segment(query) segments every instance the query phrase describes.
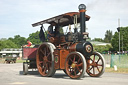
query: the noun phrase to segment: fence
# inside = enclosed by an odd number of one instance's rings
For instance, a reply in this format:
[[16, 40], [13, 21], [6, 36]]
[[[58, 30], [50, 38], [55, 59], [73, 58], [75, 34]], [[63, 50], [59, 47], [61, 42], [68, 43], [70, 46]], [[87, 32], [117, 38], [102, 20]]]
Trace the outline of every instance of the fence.
[[120, 56], [116, 54], [117, 55], [111, 54], [101, 54], [103, 55], [105, 59], [106, 65], [109, 65], [110, 67], [114, 67], [114, 65], [115, 65], [120, 68], [128, 68], [128, 55], [126, 54], [120, 54]]
[[106, 65], [110, 65], [111, 61], [111, 55], [109, 54], [101, 54], [104, 56]]
[[127, 54], [123, 55], [122, 54], [120, 55], [111, 55], [111, 60], [110, 67], [113, 67], [115, 65], [120, 68], [128, 68], [128, 55]]

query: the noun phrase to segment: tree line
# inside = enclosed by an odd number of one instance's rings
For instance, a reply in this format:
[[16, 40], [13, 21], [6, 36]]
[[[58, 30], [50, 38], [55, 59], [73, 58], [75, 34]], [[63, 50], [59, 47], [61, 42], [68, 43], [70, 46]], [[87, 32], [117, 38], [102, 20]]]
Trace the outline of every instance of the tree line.
[[[29, 40], [34, 44], [41, 44], [42, 42], [40, 41], [39, 34], [41, 32], [37, 31], [34, 33], [29, 34], [29, 37], [27, 38], [23, 37], [19, 35], [15, 35], [13, 38], [11, 37], [7, 39], [5, 38], [0, 39], [0, 50], [4, 48], [22, 48], [20, 47], [26, 44], [27, 44], [27, 40]], [[95, 38], [92, 40], [102, 42], [111, 43], [111, 46], [98, 46], [94, 45], [95, 50], [100, 52], [107, 51], [118, 51], [119, 49], [119, 32], [115, 32], [114, 35], [113, 35], [111, 30], [107, 30], [105, 34], [105, 35], [104, 39], [100, 38]], [[127, 51], [128, 49], [128, 27], [121, 27], [120, 30], [120, 41], [121, 51], [124, 50], [122, 51]]]
[[37, 31], [37, 32], [29, 34], [29, 37], [28, 38], [22, 37], [19, 35], [15, 35], [14, 38], [11, 37], [7, 39], [5, 38], [0, 39], [0, 50], [4, 49], [5, 48], [22, 48], [20, 47], [26, 44], [27, 44], [27, 40], [29, 40], [33, 43], [31, 44], [41, 44], [41, 42], [39, 38], [39, 31]]
[[94, 38], [93, 41], [105, 42], [106, 43], [111, 43], [111, 42], [113, 35], [111, 30], [107, 30], [105, 34], [105, 38], [104, 39], [100, 38]]
[[[111, 46], [94, 46], [95, 48], [101, 52], [109, 50], [108, 51], [116, 52], [114, 51], [119, 51], [119, 32], [117, 31], [113, 34], [115, 35], [113, 35], [111, 30], [107, 30], [105, 34], [105, 38], [104, 39], [100, 38], [95, 38], [92, 40], [96, 41], [108, 43], [111, 43]], [[120, 51], [128, 51], [128, 27], [120, 27]]]

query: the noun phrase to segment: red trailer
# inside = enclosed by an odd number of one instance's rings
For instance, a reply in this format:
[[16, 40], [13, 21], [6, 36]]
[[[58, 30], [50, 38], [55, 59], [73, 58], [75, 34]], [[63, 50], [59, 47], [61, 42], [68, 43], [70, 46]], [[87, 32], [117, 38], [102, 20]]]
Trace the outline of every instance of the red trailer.
[[28, 72], [28, 69], [36, 69], [37, 68], [36, 63], [36, 53], [39, 45], [34, 45], [34, 47], [23, 47], [22, 50], [23, 53], [21, 54], [23, 55], [22, 58], [24, 60], [26, 60], [26, 62], [23, 62], [23, 73], [25, 76]]

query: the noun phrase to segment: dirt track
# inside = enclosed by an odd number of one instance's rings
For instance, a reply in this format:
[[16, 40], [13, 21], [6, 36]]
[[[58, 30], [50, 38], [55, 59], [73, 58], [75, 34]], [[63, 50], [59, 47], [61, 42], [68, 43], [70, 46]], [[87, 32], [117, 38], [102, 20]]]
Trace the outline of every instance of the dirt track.
[[68, 76], [62, 71], [57, 71], [55, 75], [52, 77], [41, 77], [39, 73], [37, 72], [39, 71], [32, 71], [30, 70], [28, 74], [29, 75], [22, 75], [23, 71], [22, 70], [22, 63], [18, 63], [14, 64], [0, 64], [0, 85], [59, 85], [57, 84], [62, 85], [128, 85], [128, 74], [109, 73], [104, 73], [103, 76], [98, 78], [90, 77], [86, 74], [85, 74], [84, 78], [83, 78], [80, 80], [74, 80], [69, 78], [69, 76]]

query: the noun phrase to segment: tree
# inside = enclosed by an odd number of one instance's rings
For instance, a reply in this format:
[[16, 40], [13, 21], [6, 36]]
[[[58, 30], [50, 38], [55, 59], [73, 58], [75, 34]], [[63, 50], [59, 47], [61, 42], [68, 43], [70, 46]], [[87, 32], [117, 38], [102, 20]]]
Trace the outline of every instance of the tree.
[[109, 43], [111, 42], [112, 38], [113, 34], [112, 36], [112, 31], [108, 30], [107, 30], [105, 34], [104, 42]]
[[103, 39], [101, 38], [94, 38], [93, 41], [103, 42]]
[[18, 47], [15, 43], [10, 40], [5, 39], [1, 39], [0, 42], [0, 50], [2, 50], [4, 48], [18, 48]]
[[40, 44], [41, 42], [39, 36], [39, 31], [37, 31], [34, 33], [29, 34], [28, 41], [29, 39], [32, 43], [33, 44]]
[[25, 37], [21, 37], [20, 35], [15, 35], [14, 38], [8, 38], [8, 40], [10, 40], [15, 43], [18, 47], [19, 48], [24, 45], [27, 43], [25, 42], [27, 42]]
[[[123, 43], [123, 51], [127, 51], [128, 49], [128, 27], [121, 27], [120, 30], [120, 45], [122, 50], [122, 41]], [[111, 43], [113, 47], [114, 52], [115, 51], [118, 51], [119, 49], [119, 32], [115, 32], [115, 34], [113, 36]]]
[[100, 52], [101, 53], [111, 51], [109, 50], [113, 47], [110, 45], [104, 45], [106, 46], [100, 45], [95, 45], [93, 44], [94, 51]]
[[117, 51], [119, 47], [118, 48], [119, 42], [119, 33], [117, 32], [116, 31], [112, 39], [111, 44], [113, 48], [114, 51]]

